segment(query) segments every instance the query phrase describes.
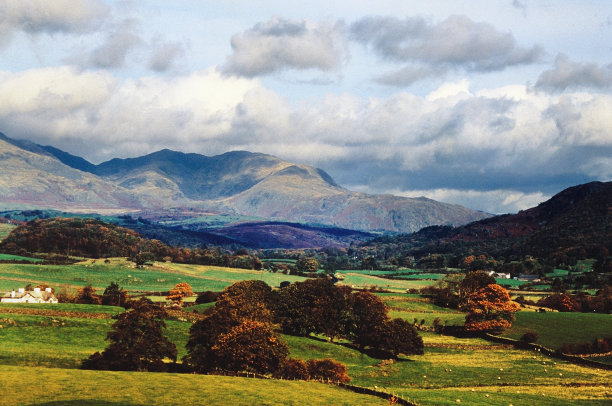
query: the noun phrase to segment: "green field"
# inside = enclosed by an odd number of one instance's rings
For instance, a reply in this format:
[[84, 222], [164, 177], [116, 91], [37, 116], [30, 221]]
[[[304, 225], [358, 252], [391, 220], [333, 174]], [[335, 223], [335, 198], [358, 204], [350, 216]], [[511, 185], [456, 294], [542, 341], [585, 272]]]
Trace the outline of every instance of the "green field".
[[0, 405], [12, 406], [18, 404], [56, 406], [65, 405], [84, 406], [137, 405], [279, 405], [384, 405], [389, 403], [377, 397], [358, 394], [329, 385], [311, 382], [267, 380], [205, 375], [99, 371], [30, 367], [3, 366], [0, 372]]
[[1, 241], [8, 236], [13, 229], [17, 227], [15, 226], [10, 224], [0, 223], [0, 241]]
[[442, 325], [463, 325], [465, 320], [465, 313], [452, 309], [445, 308], [424, 300], [417, 295], [395, 294], [378, 294], [385, 303], [389, 306], [390, 312], [390, 317], [395, 318], [399, 317], [412, 322], [416, 319], [418, 323], [425, 319], [424, 326], [432, 327], [434, 319], [439, 318]]
[[557, 349], [561, 347], [563, 343], [580, 343], [612, 335], [612, 315], [596, 313], [550, 312], [542, 313], [525, 310], [518, 313], [514, 322], [511, 328], [501, 335], [516, 339], [519, 339], [526, 332], [530, 330], [536, 332], [539, 337], [536, 343], [552, 349]]
[[142, 268], [136, 268], [135, 263], [119, 258], [112, 258], [108, 264], [101, 259], [84, 261], [73, 265], [40, 265], [18, 264], [0, 264], [0, 291], [5, 291], [31, 283], [34, 284], [47, 283], [56, 290], [64, 286], [80, 287], [90, 284], [101, 290], [107, 287], [112, 280], [117, 283], [123, 288], [130, 291], [167, 291], [178, 283], [183, 282], [189, 283], [195, 291], [203, 291], [207, 290], [220, 291], [233, 283], [241, 280], [254, 279], [262, 280], [271, 286], [278, 286], [281, 281], [298, 281], [306, 279], [298, 276], [269, 273], [265, 271], [257, 271], [209, 266], [190, 265], [159, 262]]
[[38, 262], [42, 262], [44, 260], [37, 258], [25, 257], [16, 255], [6, 254], [0, 253], [0, 261], [21, 261], [34, 262], [34, 263]]
[[[2, 390], [15, 390], [27, 397], [20, 399], [23, 404], [109, 404], [96, 400], [113, 398], [113, 404], [176, 404], [177, 398], [184, 404], [382, 404], [378, 399], [360, 396], [332, 387], [302, 382], [286, 382], [205, 376], [169, 374], [83, 371], [76, 369], [83, 358], [106, 347], [104, 338], [114, 320], [4, 313], [2, 309], [27, 307], [23, 305], [2, 305], [0, 309], [0, 365], [0, 394], [0, 404], [8, 404]], [[576, 366], [531, 352], [520, 350], [479, 339], [463, 339], [421, 332], [425, 345], [425, 355], [404, 357], [395, 362], [388, 362], [359, 352], [346, 346], [314, 338], [283, 336], [291, 348], [291, 356], [303, 359], [331, 357], [347, 365], [353, 384], [382, 390], [402, 396], [423, 405], [450, 405], [460, 398], [462, 403], [495, 405], [522, 404], [594, 405], [609, 401], [604, 392], [611, 392], [612, 372]], [[418, 300], [417, 296], [381, 295], [400, 314], [425, 314], [429, 311], [453, 316], [452, 312]], [[178, 346], [179, 358], [184, 355], [190, 322], [168, 321], [167, 336]], [[37, 309], [57, 309], [87, 313], [115, 313], [122, 309], [87, 305], [60, 304], [57, 308], [38, 305]]]

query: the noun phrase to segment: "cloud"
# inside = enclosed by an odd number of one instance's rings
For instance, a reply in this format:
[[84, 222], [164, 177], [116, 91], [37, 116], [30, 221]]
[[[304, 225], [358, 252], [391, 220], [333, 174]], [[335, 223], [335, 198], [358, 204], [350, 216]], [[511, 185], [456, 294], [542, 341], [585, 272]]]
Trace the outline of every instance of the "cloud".
[[424, 97], [402, 91], [386, 98], [365, 98], [350, 94], [328, 95], [320, 100], [293, 105], [280, 95], [264, 87], [259, 80], [226, 75], [212, 69], [176, 77], [145, 77], [138, 80], [122, 79], [103, 71], [90, 71], [67, 67], [56, 67], [16, 73], [0, 72], [0, 131], [14, 138], [26, 138], [45, 145], [50, 144], [96, 162], [116, 157], [140, 156], [163, 148], [214, 155], [232, 150], [247, 150], [275, 155], [290, 161], [318, 166], [332, 175], [338, 183], [349, 188], [372, 192], [405, 193], [413, 191], [494, 213], [508, 212], [573, 185], [593, 180], [608, 180], [612, 171], [612, 117], [612, 95], [601, 94], [567, 93], [559, 97], [543, 92], [532, 92], [525, 86], [510, 86], [471, 92], [469, 82], [447, 83]]
[[21, 31], [31, 34], [77, 33], [90, 32], [96, 29], [109, 16], [109, 9], [102, 1], [92, 0], [3, 0], [0, 4], [0, 41], [7, 42], [13, 33]]
[[231, 42], [233, 52], [229, 57], [224, 68], [225, 72], [250, 77], [269, 74], [288, 69], [296, 69], [300, 70], [315, 69], [327, 72], [338, 68], [348, 56], [347, 44], [343, 34], [343, 24], [338, 23], [315, 22], [304, 20], [291, 20], [275, 17], [264, 23], [260, 23], [242, 33], [233, 36]]
[[442, 189], [420, 190], [398, 190], [394, 191], [394, 195], [409, 197], [424, 197], [443, 202], [451, 202], [462, 205], [466, 207], [477, 207], [482, 211], [493, 214], [515, 213], [535, 206], [551, 197], [540, 192], [530, 193], [526, 193], [515, 190], [500, 189], [484, 191], [467, 189], [454, 189], [444, 188]]
[[104, 42], [90, 53], [88, 57], [86, 66], [101, 68], [118, 68], [124, 66], [128, 54], [139, 47], [144, 46], [145, 42], [139, 35], [136, 21], [128, 19], [115, 26], [108, 34]]
[[[185, 56], [185, 52], [184, 48], [180, 43], [174, 42], [170, 42], [164, 43], [162, 42], [156, 45], [149, 59], [148, 66], [151, 70], [158, 72], [165, 72], [170, 70], [175, 64], [177, 60]], [[159, 40], [155, 40], [156, 44]]]
[[606, 89], [612, 87], [612, 64], [604, 66], [591, 62], [582, 63], [571, 61], [567, 55], [559, 54], [556, 59], [553, 68], [542, 73], [539, 77], [535, 85], [536, 88], [551, 91], [563, 91], [569, 88], [573, 88]]
[[[435, 24], [419, 17], [410, 17], [403, 19], [392, 17], [365, 17], [349, 26], [351, 39], [369, 47], [382, 58], [392, 62], [409, 64], [406, 68], [393, 74], [381, 77], [384, 83], [391, 84], [393, 76], [398, 85], [410, 84], [417, 80], [437, 74], [442, 74], [451, 69], [464, 69], [470, 71], [497, 71], [512, 66], [536, 63], [542, 56], [544, 50], [538, 46], [527, 48], [518, 46], [512, 34], [499, 31], [489, 24], [475, 22], [465, 16], [454, 15], [439, 23]], [[426, 74], [429, 69], [431, 75]]]

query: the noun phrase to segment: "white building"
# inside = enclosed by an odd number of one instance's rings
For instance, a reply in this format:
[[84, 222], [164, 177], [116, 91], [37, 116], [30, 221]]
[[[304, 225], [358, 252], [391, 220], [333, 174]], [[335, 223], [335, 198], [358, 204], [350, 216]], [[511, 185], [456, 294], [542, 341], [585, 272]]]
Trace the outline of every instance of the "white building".
[[0, 302], [5, 303], [58, 303], [58, 299], [56, 297], [52, 292], [51, 288], [47, 288], [43, 291], [40, 290], [40, 288], [36, 288], [32, 291], [27, 291], [23, 288], [19, 288], [17, 292], [13, 289], [11, 292], [7, 293], [0, 298]]

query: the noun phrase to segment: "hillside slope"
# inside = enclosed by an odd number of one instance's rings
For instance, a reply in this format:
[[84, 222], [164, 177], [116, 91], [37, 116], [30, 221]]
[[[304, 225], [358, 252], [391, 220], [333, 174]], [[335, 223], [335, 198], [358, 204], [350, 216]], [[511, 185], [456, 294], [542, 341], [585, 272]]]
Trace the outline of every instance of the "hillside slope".
[[407, 198], [388, 195], [371, 195], [353, 192], [341, 187], [323, 170], [305, 165], [291, 163], [266, 154], [236, 151], [210, 157], [202, 155], [164, 150], [137, 158], [116, 159], [97, 165], [52, 147], [42, 147], [26, 141], [17, 141], [2, 135], [0, 139], [0, 172], [4, 181], [0, 183], [1, 203], [18, 204], [69, 211], [131, 210], [187, 208], [254, 217], [276, 221], [325, 225], [370, 232], [413, 232], [423, 227], [438, 224], [460, 225], [489, 216], [484, 213], [423, 198]]
[[365, 245], [378, 252], [382, 245], [391, 246], [393, 250], [420, 256], [436, 253], [471, 252], [503, 257], [530, 255], [542, 258], [547, 258], [556, 263], [562, 263], [572, 259], [596, 258], [609, 255], [612, 251], [612, 182], [593, 182], [566, 189], [537, 206], [513, 215], [496, 216], [455, 228], [445, 227], [435, 227], [424, 229], [414, 234], [376, 239]]

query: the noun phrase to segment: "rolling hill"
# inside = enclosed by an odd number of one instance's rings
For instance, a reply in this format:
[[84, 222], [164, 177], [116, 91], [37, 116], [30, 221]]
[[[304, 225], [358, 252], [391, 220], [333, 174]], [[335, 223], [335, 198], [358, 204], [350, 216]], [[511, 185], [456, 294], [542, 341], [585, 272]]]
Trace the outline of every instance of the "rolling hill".
[[541, 258], [546, 258], [555, 263], [562, 263], [570, 259], [598, 258], [608, 256], [612, 250], [612, 182], [591, 182], [566, 189], [537, 206], [512, 215], [497, 216], [467, 224], [456, 228], [448, 227], [430, 227], [413, 234], [375, 239], [364, 245], [381, 252], [380, 245], [392, 246], [396, 250], [418, 256], [434, 253], [473, 252], [505, 257], [530, 255]]

